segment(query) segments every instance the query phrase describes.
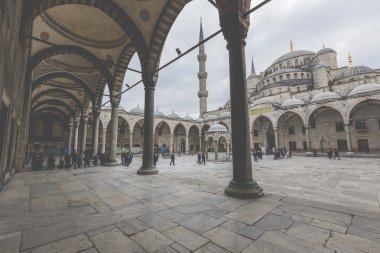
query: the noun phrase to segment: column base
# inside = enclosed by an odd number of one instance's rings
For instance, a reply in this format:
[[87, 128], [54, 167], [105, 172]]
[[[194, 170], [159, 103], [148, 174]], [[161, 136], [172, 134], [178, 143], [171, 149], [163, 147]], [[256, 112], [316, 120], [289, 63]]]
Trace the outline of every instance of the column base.
[[116, 166], [120, 165], [120, 162], [116, 160], [109, 160], [111, 161], [106, 161], [105, 164], [105, 166]]
[[233, 180], [231, 180], [229, 184], [225, 189], [225, 194], [232, 197], [237, 198], [258, 198], [263, 196], [264, 195], [263, 188], [260, 187], [254, 180], [243, 183], [238, 183]]
[[153, 167], [149, 167], [147, 168], [141, 167], [137, 172], [138, 175], [149, 175], [158, 174], [159, 171], [158, 170], [156, 167], [152, 166]]

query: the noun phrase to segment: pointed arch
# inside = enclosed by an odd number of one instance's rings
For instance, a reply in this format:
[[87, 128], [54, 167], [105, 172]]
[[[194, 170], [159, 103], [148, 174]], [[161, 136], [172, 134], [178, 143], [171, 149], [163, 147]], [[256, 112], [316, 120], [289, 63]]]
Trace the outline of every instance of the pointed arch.
[[44, 96], [44, 95], [48, 95], [52, 93], [59, 93], [67, 96], [75, 102], [78, 107], [82, 110], [84, 105], [71, 93], [63, 89], [55, 88], [53, 89], [51, 89], [45, 90], [39, 93], [32, 98], [32, 103], [36, 101], [40, 98]]

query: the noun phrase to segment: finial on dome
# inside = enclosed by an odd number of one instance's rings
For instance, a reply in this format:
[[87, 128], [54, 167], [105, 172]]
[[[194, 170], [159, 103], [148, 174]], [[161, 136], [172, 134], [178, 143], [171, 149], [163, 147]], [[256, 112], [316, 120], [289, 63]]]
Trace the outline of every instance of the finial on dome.
[[251, 66], [251, 75], [256, 74], [255, 71], [254, 62], [253, 61], [253, 57], [252, 55]]
[[293, 52], [294, 51], [293, 44], [292, 40], [290, 40], [290, 52]]
[[349, 68], [352, 68], [352, 57], [350, 51], [348, 54], [348, 64]]

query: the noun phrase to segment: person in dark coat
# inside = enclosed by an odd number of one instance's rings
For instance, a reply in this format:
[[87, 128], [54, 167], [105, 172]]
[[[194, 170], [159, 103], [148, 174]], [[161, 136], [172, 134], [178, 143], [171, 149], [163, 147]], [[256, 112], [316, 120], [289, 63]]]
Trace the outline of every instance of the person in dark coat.
[[200, 151], [198, 154], [198, 157], [197, 164], [201, 164], [201, 158], [202, 160], [201, 153]]
[[94, 166], [97, 166], [98, 164], [99, 155], [97, 154], [96, 154], [93, 159], [93, 162]]
[[153, 158], [153, 162], [155, 167], [156, 166], [158, 159], [159, 156], [157, 152], [155, 152]]
[[170, 165], [171, 167], [172, 163], [174, 167], [175, 165], [175, 157], [173, 152], [170, 157], [171, 160]]
[[84, 158], [84, 167], [89, 167], [90, 165], [90, 156], [88, 152], [86, 152]]
[[63, 169], [65, 164], [65, 162], [62, 156], [60, 156], [59, 162], [58, 169]]
[[53, 155], [51, 153], [48, 157], [47, 164], [47, 169], [49, 170], [53, 170], [55, 166], [55, 159]]
[[336, 148], [334, 151], [334, 160], [337, 158], [340, 160], [339, 152]]
[[201, 155], [202, 159], [201, 164], [202, 162], [205, 166], [205, 159], [206, 161], [205, 154], [202, 153], [202, 157]]

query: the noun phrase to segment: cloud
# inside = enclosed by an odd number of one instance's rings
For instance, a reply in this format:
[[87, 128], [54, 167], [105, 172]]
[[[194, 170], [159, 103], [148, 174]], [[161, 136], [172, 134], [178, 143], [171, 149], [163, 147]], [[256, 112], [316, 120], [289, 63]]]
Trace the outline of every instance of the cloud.
[[[323, 43], [328, 47], [335, 49], [338, 54], [338, 66], [347, 66], [347, 56], [350, 51], [353, 57], [354, 65], [364, 65], [374, 68], [380, 68], [380, 34], [379, 30], [380, 18], [378, 14], [380, 4], [379, 0], [368, 0], [356, 1], [336, 0], [332, 1], [326, 0], [311, 1], [297, 0], [274, 0], [249, 16], [251, 24], [246, 41], [246, 58], [247, 76], [250, 71], [251, 56], [253, 56], [256, 72], [264, 71], [276, 59], [289, 51], [289, 42], [292, 38], [296, 50], [308, 50], [316, 52], [322, 48]], [[197, 118], [199, 112], [199, 100], [197, 94], [199, 87], [198, 76], [198, 63], [197, 59], [198, 49], [190, 53], [160, 72], [155, 94], [155, 107], [166, 114], [170, 114], [173, 110], [181, 116], [190, 115]], [[183, 52], [197, 43], [199, 38], [199, 21], [202, 16], [205, 38], [220, 29], [218, 11], [206, 0], [194, 0], [185, 7], [175, 22], [167, 38], [161, 57], [161, 66], [178, 55], [174, 49], [178, 48]], [[208, 103], [208, 110], [214, 110], [223, 105], [229, 98], [229, 76], [228, 53], [222, 33], [205, 44], [207, 57], [206, 69], [208, 73], [207, 88], [209, 92]], [[122, 95], [122, 106], [129, 110], [138, 105], [144, 108], [144, 89], [142, 84]], [[125, 81], [130, 85], [141, 79], [140, 75], [127, 70]], [[139, 59], [135, 55], [129, 67], [140, 69]], [[251, 8], [260, 2], [252, 1]]]

